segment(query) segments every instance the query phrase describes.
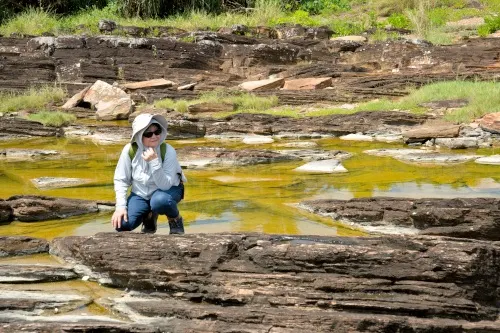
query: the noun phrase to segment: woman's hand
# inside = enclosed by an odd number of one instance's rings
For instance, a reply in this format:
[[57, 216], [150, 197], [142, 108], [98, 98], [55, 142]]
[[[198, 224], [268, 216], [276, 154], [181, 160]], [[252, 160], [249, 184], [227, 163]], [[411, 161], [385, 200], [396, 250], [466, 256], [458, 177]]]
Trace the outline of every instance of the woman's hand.
[[150, 146], [147, 150], [142, 153], [142, 156], [144, 160], [148, 162], [158, 158], [158, 157], [155, 150], [151, 147]]
[[125, 208], [117, 208], [113, 214], [111, 221], [114, 228], [116, 229], [121, 227], [122, 217], [125, 222], [128, 222], [127, 209]]

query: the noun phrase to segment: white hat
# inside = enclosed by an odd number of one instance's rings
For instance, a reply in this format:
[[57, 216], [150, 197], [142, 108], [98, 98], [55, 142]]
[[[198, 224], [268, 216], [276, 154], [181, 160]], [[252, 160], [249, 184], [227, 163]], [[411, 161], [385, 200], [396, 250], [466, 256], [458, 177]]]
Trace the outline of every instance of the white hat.
[[[135, 136], [140, 132], [148, 128], [150, 124], [155, 123], [159, 124], [162, 128], [162, 136], [161, 140], [162, 142], [166, 139], [168, 123], [164, 116], [158, 114], [154, 115], [145, 113], [146, 114], [141, 114], [137, 116], [134, 120], [132, 124], [132, 131], [131, 142], [135, 142]], [[139, 142], [142, 140], [138, 140]]]

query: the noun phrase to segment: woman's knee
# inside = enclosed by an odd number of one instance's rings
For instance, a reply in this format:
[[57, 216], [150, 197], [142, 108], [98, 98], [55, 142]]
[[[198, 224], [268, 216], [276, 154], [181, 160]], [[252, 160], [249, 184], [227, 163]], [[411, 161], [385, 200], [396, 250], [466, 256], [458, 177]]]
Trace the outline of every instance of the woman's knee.
[[162, 191], [156, 191], [152, 197], [150, 202], [151, 210], [158, 213], [163, 214], [164, 214], [171, 210], [176, 208], [177, 207], [177, 203], [171, 195]]

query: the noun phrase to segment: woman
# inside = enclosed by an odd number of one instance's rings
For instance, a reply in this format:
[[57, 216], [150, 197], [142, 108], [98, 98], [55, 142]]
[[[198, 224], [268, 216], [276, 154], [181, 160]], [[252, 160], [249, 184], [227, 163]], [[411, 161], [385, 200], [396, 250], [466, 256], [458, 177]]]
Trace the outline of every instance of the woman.
[[[159, 214], [165, 214], [168, 219], [171, 234], [184, 234], [184, 228], [183, 221], [176, 204], [182, 200], [184, 192], [184, 184], [186, 180], [177, 159], [175, 149], [167, 143], [162, 157], [161, 144], [165, 141], [167, 134], [167, 121], [162, 115], [141, 114], [134, 119], [132, 126], [132, 141], [123, 148], [114, 175], [114, 187], [116, 194], [116, 208], [112, 218], [112, 225], [118, 231], [129, 231], [133, 230], [143, 223], [142, 231], [146, 233], [155, 233], [157, 227], [156, 223]], [[127, 200], [127, 190], [131, 186], [131, 193]]]

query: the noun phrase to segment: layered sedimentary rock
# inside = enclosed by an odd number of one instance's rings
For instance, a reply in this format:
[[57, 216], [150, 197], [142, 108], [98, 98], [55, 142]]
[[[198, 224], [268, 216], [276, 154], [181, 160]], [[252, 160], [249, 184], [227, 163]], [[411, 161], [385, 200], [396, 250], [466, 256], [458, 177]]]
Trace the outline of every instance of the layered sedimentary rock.
[[500, 199], [492, 198], [462, 198], [448, 199], [432, 198], [418, 199], [379, 197], [377, 198], [363, 198], [347, 200], [338, 200], [328, 199], [301, 202], [302, 207], [319, 214], [330, 216], [337, 220], [352, 222], [366, 226], [391, 226], [413, 228], [421, 234], [435, 235], [500, 241]]

